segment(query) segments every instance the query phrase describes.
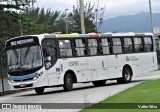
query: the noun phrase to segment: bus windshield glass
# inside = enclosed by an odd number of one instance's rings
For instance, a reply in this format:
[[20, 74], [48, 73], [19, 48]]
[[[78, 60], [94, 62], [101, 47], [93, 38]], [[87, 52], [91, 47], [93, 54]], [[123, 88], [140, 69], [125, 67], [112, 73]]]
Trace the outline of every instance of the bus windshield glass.
[[42, 56], [40, 46], [36, 45], [37, 46], [30, 46], [21, 48], [11, 49], [7, 51], [8, 63], [8, 69], [10, 72], [15, 71], [30, 69], [32, 69], [42, 66]]

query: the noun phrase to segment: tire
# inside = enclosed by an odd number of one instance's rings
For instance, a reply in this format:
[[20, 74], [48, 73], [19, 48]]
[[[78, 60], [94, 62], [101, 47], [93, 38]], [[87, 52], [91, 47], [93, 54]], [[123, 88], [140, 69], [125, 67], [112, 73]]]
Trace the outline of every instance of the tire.
[[104, 86], [106, 82], [106, 80], [102, 80], [100, 81], [95, 81], [91, 82], [94, 84], [92, 85], [99, 86]]
[[43, 94], [44, 90], [44, 87], [38, 87], [40, 88], [35, 88], [35, 92], [38, 94]]
[[126, 66], [123, 70], [122, 74], [122, 78], [118, 78], [117, 81], [119, 84], [127, 83], [131, 82], [132, 78], [132, 74], [133, 76], [131, 69], [127, 67]]
[[64, 79], [64, 83], [63, 87], [65, 91], [71, 91], [73, 87], [73, 80], [72, 75], [68, 73], [68, 75], [67, 73]]

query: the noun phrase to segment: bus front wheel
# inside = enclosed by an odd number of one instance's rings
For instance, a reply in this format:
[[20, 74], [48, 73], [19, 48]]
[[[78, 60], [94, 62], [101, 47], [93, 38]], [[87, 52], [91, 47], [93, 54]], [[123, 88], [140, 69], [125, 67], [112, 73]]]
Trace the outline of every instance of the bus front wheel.
[[122, 78], [118, 78], [117, 81], [119, 84], [126, 83], [127, 83], [131, 82], [132, 78], [132, 72], [130, 68], [126, 67], [123, 69], [122, 76]]
[[38, 94], [43, 94], [44, 90], [44, 87], [38, 87], [40, 88], [35, 88], [35, 92]]
[[67, 73], [64, 79], [64, 83], [63, 87], [65, 91], [69, 91], [72, 90], [73, 86], [73, 80], [72, 75], [68, 73], [68, 75]]
[[91, 82], [93, 83], [93, 85], [97, 86], [101, 86], [105, 85], [106, 81], [107, 80], [103, 80], [99, 81], [95, 81]]

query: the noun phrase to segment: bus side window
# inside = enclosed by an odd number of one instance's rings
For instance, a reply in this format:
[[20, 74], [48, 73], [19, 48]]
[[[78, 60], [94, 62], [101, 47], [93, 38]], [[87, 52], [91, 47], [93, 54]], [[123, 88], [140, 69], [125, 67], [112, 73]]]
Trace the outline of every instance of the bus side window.
[[88, 39], [88, 48], [87, 52], [89, 56], [99, 55], [98, 54], [98, 43], [97, 39]]
[[109, 42], [107, 38], [103, 39], [100, 39], [101, 44], [100, 42], [101, 52], [101, 54], [106, 55], [106, 54], [110, 54], [110, 51]]
[[74, 39], [74, 46], [75, 50], [74, 48], [75, 56], [85, 56], [85, 39]]
[[133, 51], [133, 46], [132, 39], [130, 38], [124, 38], [124, 52], [127, 53], [132, 53]]
[[73, 56], [72, 52], [71, 41], [68, 39], [64, 39], [66, 40], [59, 40], [59, 47], [60, 53], [60, 57], [64, 58], [71, 57]]
[[142, 39], [141, 37], [136, 37], [135, 36], [134, 41], [135, 52], [140, 52], [144, 51], [144, 49]]
[[116, 54], [121, 54], [122, 53], [122, 49], [121, 38], [112, 38], [113, 46], [113, 53]]
[[144, 37], [145, 50], [146, 52], [150, 52], [153, 51], [153, 47], [152, 38], [150, 37]]

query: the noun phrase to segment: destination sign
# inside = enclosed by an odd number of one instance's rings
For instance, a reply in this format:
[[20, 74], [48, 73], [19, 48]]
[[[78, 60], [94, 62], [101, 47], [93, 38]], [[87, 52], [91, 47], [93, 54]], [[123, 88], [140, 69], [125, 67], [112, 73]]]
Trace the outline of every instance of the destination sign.
[[34, 42], [34, 39], [32, 38], [28, 39], [27, 39], [15, 41], [11, 42], [11, 46], [19, 45], [23, 44], [30, 43]]

